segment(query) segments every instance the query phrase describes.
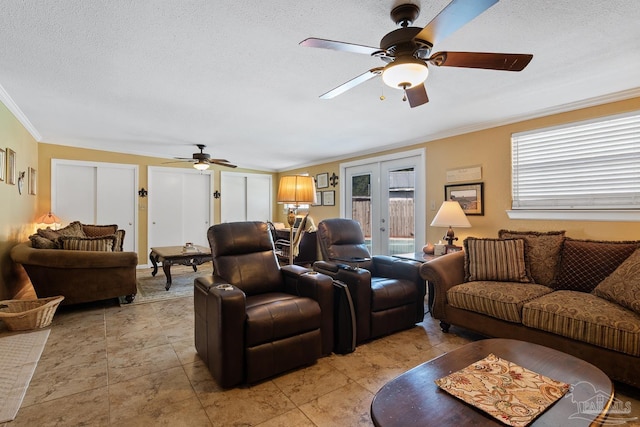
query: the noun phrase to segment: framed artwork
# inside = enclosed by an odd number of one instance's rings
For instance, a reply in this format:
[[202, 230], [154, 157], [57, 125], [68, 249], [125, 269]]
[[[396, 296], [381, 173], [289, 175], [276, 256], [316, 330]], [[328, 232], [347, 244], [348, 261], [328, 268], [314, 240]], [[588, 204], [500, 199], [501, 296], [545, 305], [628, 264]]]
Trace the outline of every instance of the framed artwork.
[[4, 181], [5, 180], [6, 170], [6, 152], [5, 150], [0, 148], [0, 181]]
[[322, 204], [322, 192], [320, 191], [316, 191], [316, 203], [311, 206], [321, 206]]
[[316, 177], [316, 187], [319, 188], [326, 188], [329, 186], [328, 179], [328, 173], [321, 173], [323, 174], [318, 174]]
[[484, 215], [483, 187], [483, 183], [470, 183], [472, 184], [449, 185], [445, 185], [445, 201], [457, 201], [461, 206], [466, 215]]
[[7, 161], [7, 168], [6, 166], [7, 174], [7, 184], [15, 185], [17, 180], [16, 159], [16, 152], [10, 149], [8, 147], [6, 151]]
[[335, 205], [335, 201], [334, 199], [335, 195], [335, 191], [331, 190], [333, 191], [323, 191], [322, 194], [322, 201], [323, 206], [333, 206]]
[[28, 169], [28, 191], [30, 195], [36, 195], [37, 193], [37, 170], [30, 167]]

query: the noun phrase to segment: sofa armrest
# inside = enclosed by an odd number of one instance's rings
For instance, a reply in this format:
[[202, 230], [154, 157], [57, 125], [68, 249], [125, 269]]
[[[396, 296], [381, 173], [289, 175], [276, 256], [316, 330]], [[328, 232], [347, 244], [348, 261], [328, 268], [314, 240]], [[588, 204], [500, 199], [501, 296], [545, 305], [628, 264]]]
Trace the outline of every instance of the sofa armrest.
[[[220, 385], [225, 388], [232, 387], [243, 381], [244, 358], [244, 330], [246, 314], [246, 298], [244, 292], [235, 286], [230, 285], [218, 276], [213, 275], [195, 278], [195, 285], [203, 289], [208, 289], [206, 305], [207, 309], [206, 313], [209, 368]], [[224, 284], [230, 288], [222, 289], [218, 287]]]
[[37, 249], [32, 247], [27, 243], [19, 243], [11, 249], [11, 258], [15, 263], [60, 269], [73, 268], [77, 269], [82, 268], [90, 269], [101, 268], [124, 267], [130, 266], [136, 267], [138, 263], [138, 257], [136, 252], [112, 252], [90, 251], [81, 251], [58, 249]]
[[334, 298], [333, 279], [329, 276], [296, 265], [283, 266], [282, 269], [286, 291], [303, 297], [307, 297], [317, 301], [321, 309], [322, 347], [322, 353], [326, 355], [330, 354], [333, 349], [334, 311]]
[[461, 251], [437, 257], [424, 264], [420, 267], [420, 276], [432, 284], [434, 291], [432, 314], [433, 318], [442, 319], [444, 316], [444, 307], [447, 302], [446, 293], [453, 286], [463, 283], [464, 279], [464, 252]]

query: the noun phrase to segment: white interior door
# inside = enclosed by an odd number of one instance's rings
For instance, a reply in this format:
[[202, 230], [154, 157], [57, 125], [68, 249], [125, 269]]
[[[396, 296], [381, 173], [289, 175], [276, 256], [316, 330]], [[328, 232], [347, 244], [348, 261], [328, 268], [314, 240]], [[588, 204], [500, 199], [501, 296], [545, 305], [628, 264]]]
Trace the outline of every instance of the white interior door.
[[87, 224], [117, 224], [119, 228], [125, 230], [124, 251], [137, 251], [137, 223], [138, 217], [137, 202], [138, 166], [134, 165], [52, 159], [52, 177], [51, 200], [52, 211], [66, 223], [77, 220]]
[[271, 220], [272, 214], [272, 182], [271, 175], [261, 174], [253, 174], [223, 171], [221, 174], [221, 222], [250, 221], [266, 221]]
[[149, 167], [148, 172], [149, 181], [148, 210], [148, 242], [149, 248], [167, 246], [180, 246], [188, 242], [208, 247], [207, 231], [212, 221], [212, 176], [210, 171], [202, 172], [188, 169], [161, 167]]

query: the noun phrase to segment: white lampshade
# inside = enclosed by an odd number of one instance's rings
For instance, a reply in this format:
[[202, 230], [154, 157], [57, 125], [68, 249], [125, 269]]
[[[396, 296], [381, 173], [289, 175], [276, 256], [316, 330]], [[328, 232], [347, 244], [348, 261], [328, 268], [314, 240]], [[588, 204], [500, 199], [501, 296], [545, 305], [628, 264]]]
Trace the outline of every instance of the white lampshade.
[[430, 226], [441, 227], [453, 227], [470, 228], [471, 225], [458, 201], [444, 201], [432, 222]]
[[280, 179], [278, 192], [277, 195], [277, 203], [297, 204], [316, 204], [316, 191], [314, 178], [310, 176], [296, 176], [284, 176]]
[[194, 163], [193, 167], [198, 170], [203, 171], [208, 169], [209, 167], [210, 166], [208, 162], [202, 161], [201, 160], [195, 163]]
[[385, 66], [382, 76], [384, 83], [393, 88], [401, 88], [406, 89], [417, 86], [423, 83], [428, 76], [428, 69], [425, 62], [411, 56], [406, 56], [397, 59]]

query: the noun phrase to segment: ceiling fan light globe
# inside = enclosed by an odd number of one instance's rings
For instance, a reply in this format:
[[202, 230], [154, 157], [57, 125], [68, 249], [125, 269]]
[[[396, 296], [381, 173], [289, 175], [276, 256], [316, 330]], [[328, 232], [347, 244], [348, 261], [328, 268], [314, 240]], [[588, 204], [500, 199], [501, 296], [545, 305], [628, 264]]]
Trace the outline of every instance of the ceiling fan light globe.
[[425, 62], [412, 57], [407, 58], [399, 58], [385, 66], [382, 74], [382, 78], [385, 84], [393, 88], [406, 89], [420, 85], [427, 79], [429, 70]]
[[198, 170], [200, 171], [204, 171], [208, 169], [209, 168], [209, 164], [205, 162], [200, 161], [195, 163], [194, 163], [193, 167]]

